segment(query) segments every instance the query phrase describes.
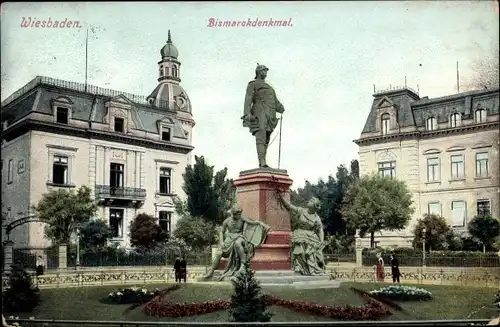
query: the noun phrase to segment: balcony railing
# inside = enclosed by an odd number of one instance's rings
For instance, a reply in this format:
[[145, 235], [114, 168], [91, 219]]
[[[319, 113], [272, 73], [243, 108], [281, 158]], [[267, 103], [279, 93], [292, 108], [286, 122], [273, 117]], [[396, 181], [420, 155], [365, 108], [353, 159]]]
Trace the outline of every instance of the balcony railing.
[[146, 190], [141, 188], [121, 187], [115, 187], [107, 185], [96, 185], [96, 191], [95, 189], [96, 198], [115, 198], [138, 199], [144, 199], [146, 196]]

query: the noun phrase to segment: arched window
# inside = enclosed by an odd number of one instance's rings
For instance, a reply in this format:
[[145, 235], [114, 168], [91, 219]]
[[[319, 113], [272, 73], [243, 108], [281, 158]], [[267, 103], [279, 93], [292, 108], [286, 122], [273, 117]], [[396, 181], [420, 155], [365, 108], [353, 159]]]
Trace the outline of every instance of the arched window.
[[436, 130], [437, 128], [437, 119], [435, 117], [431, 117], [426, 120], [426, 130], [431, 131]]
[[450, 127], [452, 127], [452, 128], [460, 126], [461, 122], [461, 117], [459, 113], [454, 113], [450, 115]]
[[387, 113], [386, 113], [381, 116], [381, 127], [382, 135], [387, 135], [389, 131], [390, 127], [390, 115]]
[[159, 70], [160, 74], [160, 77], [163, 77], [164, 75], [163, 65], [162, 67], [161, 65]]
[[484, 109], [477, 109], [475, 112], [475, 122], [478, 123], [482, 123], [486, 122], [486, 110]]
[[174, 77], [178, 77], [178, 70], [177, 66], [174, 65], [172, 68], [172, 76]]

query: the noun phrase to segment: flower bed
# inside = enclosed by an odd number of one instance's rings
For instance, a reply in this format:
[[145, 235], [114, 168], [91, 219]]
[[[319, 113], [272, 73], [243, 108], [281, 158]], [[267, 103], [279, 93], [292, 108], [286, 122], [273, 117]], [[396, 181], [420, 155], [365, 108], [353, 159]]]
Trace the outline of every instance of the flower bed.
[[420, 288], [405, 286], [393, 285], [382, 288], [378, 290], [371, 291], [370, 294], [387, 298], [395, 300], [404, 301], [426, 301], [432, 299], [432, 294], [428, 291], [424, 289]]
[[160, 295], [160, 290], [157, 288], [153, 290], [149, 290], [144, 288], [130, 287], [131, 288], [126, 288], [113, 292], [109, 293], [108, 297], [108, 301], [113, 303], [122, 304], [126, 304], [145, 303], [150, 301], [156, 296]]
[[[357, 307], [348, 305], [330, 306], [301, 301], [285, 300], [275, 296], [265, 294], [264, 298], [267, 305], [275, 305], [285, 307], [299, 312], [334, 318], [342, 320], [374, 320], [379, 319], [391, 314], [389, 310], [382, 304], [366, 297], [368, 304], [361, 307]], [[161, 317], [183, 317], [206, 314], [231, 308], [231, 300], [219, 300], [196, 303], [170, 303], [158, 297], [157, 297], [144, 306], [144, 312], [152, 316]]]

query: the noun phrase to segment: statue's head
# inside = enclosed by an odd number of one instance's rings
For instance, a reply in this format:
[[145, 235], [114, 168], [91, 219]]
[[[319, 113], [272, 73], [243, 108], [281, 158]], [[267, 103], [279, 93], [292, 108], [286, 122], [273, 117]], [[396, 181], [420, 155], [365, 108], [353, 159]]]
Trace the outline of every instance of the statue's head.
[[318, 198], [314, 197], [310, 199], [307, 205], [307, 207], [310, 213], [316, 213], [320, 208], [320, 202]]
[[240, 206], [238, 201], [235, 201], [232, 207], [231, 208], [231, 214], [233, 218], [233, 219], [237, 219], [241, 218], [242, 214], [242, 210], [241, 206]]
[[258, 64], [255, 71], [256, 74], [255, 79], [265, 79], [267, 76], [267, 72], [269, 69], [264, 65], [262, 65]]

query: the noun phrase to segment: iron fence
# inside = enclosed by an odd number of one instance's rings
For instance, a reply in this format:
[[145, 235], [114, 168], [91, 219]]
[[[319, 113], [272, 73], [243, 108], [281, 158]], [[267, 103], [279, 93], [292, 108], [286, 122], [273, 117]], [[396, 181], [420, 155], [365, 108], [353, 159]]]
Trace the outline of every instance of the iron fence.
[[358, 326], [362, 325], [377, 326], [385, 326], [389, 325], [402, 326], [472, 326], [487, 325], [490, 320], [484, 319], [450, 320], [429, 320], [407, 321], [345, 321], [315, 322], [311, 321], [307, 322], [279, 322], [257, 323], [212, 322], [152, 322], [130, 321], [95, 321], [73, 320], [52, 320], [30, 319], [19, 319], [17, 320], [7, 319], [8, 323], [18, 322], [22, 327], [35, 327], [48, 326], [53, 327], [66, 326], [117, 327], [132, 326], [136, 327], [151, 326], [162, 326], [167, 327], [180, 326], [201, 327], [236, 326], [256, 326], [267, 327], [276, 326], [287, 327], [310, 326], [323, 326], [327, 327], [334, 326]]
[[[425, 262], [425, 266], [434, 267], [483, 267], [485, 268], [500, 267], [500, 257], [491, 255], [477, 256], [452, 256], [432, 255], [432, 253], [426, 255]], [[397, 256], [400, 266], [414, 266], [419, 267], [424, 265], [424, 260], [423, 256]], [[377, 265], [377, 258], [374, 256], [363, 256], [363, 265], [366, 266]], [[384, 262], [388, 265], [390, 261], [390, 257], [384, 255]]]
[[324, 253], [325, 262], [328, 264], [339, 265], [343, 263], [348, 263], [355, 264], [356, 262], [356, 253], [353, 251], [345, 251], [333, 250], [325, 249], [323, 253]]
[[13, 264], [14, 264], [29, 270], [36, 270], [38, 264], [42, 265], [48, 269], [57, 269], [59, 264], [57, 249], [53, 248], [32, 248], [28, 249], [18, 248], [13, 250]]

